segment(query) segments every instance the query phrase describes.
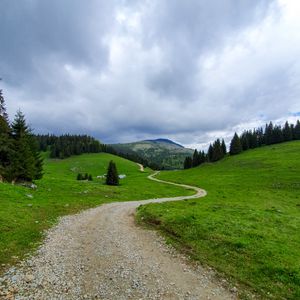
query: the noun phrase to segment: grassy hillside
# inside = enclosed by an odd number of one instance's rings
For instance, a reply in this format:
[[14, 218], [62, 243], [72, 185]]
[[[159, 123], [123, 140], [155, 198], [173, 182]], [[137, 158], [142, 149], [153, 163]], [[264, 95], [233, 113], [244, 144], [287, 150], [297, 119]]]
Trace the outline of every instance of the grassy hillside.
[[233, 283], [238, 282], [256, 292], [260, 297], [274, 299], [300, 299], [300, 145], [297, 141], [260, 148], [248, 151], [233, 157], [228, 157], [219, 162], [184, 171], [162, 172], [160, 178], [162, 179], [199, 186], [207, 190], [208, 196], [202, 199], [143, 206], [139, 209], [138, 218], [143, 217], [146, 222], [161, 229], [170, 239], [175, 244], [191, 254], [193, 258], [211, 266], [231, 278]]
[[182, 169], [183, 167], [184, 160], [186, 156], [192, 156], [194, 150], [185, 148], [171, 141], [163, 139], [156, 140], [150, 140], [131, 143], [123, 144], [116, 144], [112, 145], [118, 152], [125, 153], [136, 153], [140, 156], [148, 160], [148, 161], [166, 169]]
[[[56, 220], [58, 216], [74, 213], [87, 208], [99, 205], [105, 202], [135, 200], [193, 193], [182, 189], [153, 182], [146, 178], [151, 171], [140, 172], [138, 166], [133, 162], [108, 154], [89, 154], [73, 157], [63, 160], [45, 160], [45, 173], [44, 178], [36, 182], [38, 188], [34, 191], [28, 188], [0, 183], [0, 271], [6, 267], [1, 265], [16, 261], [36, 245], [41, 240], [41, 232], [52, 225]], [[120, 180], [121, 186], [113, 187], [104, 185], [103, 179], [96, 179], [96, 175], [103, 175], [111, 158], [116, 162], [119, 174], [126, 174], [127, 178]], [[93, 182], [77, 181], [76, 176], [78, 172], [93, 174], [94, 180]]]

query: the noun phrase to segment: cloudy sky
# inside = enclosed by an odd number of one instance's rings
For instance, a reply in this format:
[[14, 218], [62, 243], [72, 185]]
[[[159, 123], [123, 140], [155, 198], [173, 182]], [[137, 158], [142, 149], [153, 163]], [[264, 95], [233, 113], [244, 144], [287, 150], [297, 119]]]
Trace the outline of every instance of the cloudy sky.
[[19, 108], [24, 112], [28, 121], [37, 133], [88, 133], [107, 143], [132, 141], [141, 139], [164, 137], [172, 139], [187, 146], [203, 148], [208, 143], [218, 137], [231, 138], [234, 131], [261, 125], [268, 121], [281, 122], [287, 119], [294, 121], [300, 114], [300, 2], [295, 0], [90, 0], [0, 0], [0, 75], [3, 79], [0, 85], [4, 92], [7, 108], [11, 118]]

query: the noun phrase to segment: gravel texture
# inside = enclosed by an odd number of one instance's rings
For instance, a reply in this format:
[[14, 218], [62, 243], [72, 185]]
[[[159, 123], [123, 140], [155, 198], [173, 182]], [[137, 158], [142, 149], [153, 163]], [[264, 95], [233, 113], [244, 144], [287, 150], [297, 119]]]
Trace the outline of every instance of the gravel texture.
[[[179, 254], [172, 248], [166, 245], [163, 239], [154, 231], [146, 230], [136, 226], [134, 222], [134, 212], [139, 205], [147, 203], [180, 200], [203, 197], [207, 192], [198, 188], [192, 187], [197, 193], [192, 196], [106, 204], [96, 208], [90, 209], [78, 214], [61, 218], [58, 225], [47, 231], [44, 242], [35, 255], [8, 270], [0, 280], [0, 299], [7, 299], [151, 299], [236, 299], [238, 294], [237, 290], [229, 291], [222, 287], [222, 283], [216, 280], [213, 271], [189, 263], [187, 258]], [[150, 176], [152, 180], [159, 180]], [[190, 187], [183, 185], [186, 189]]]

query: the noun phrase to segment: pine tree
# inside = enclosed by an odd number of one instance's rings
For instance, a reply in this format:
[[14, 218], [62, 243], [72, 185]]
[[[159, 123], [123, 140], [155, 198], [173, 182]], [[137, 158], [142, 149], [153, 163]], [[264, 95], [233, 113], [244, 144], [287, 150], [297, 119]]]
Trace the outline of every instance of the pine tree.
[[192, 166], [195, 167], [199, 165], [200, 163], [199, 154], [197, 150], [195, 149], [192, 160]]
[[235, 133], [230, 145], [230, 155], [233, 155], [238, 154], [242, 152], [242, 147], [241, 142], [239, 136]]
[[227, 153], [227, 150], [226, 145], [224, 139], [222, 139], [222, 144], [221, 144], [223, 155], [224, 157]]
[[12, 159], [14, 155], [12, 148], [11, 130], [9, 124], [8, 117], [6, 112], [5, 103], [3, 95], [2, 90], [0, 90], [0, 182], [4, 180], [9, 180], [10, 175], [11, 171], [11, 165]]
[[37, 176], [36, 161], [36, 154], [33, 150], [32, 142], [31, 137], [31, 132], [29, 128], [26, 123], [25, 117], [20, 110], [18, 111], [12, 124], [13, 147], [15, 154], [12, 162], [12, 166], [11, 181], [32, 181]]
[[117, 170], [116, 165], [113, 161], [110, 161], [107, 172], [106, 180], [106, 184], [115, 186], [119, 185], [119, 179]]
[[208, 150], [207, 157], [208, 157], [208, 161], [211, 162], [213, 161], [213, 147], [210, 143]]
[[292, 129], [291, 128], [287, 120], [286, 122], [283, 129], [282, 128], [283, 140], [285, 141], [289, 141], [293, 139]]
[[224, 157], [222, 148], [221, 143], [219, 139], [218, 139], [213, 143], [212, 150], [213, 148], [212, 153], [212, 160], [210, 160], [214, 162], [219, 160], [223, 158]]
[[300, 122], [298, 119], [297, 122], [294, 128], [294, 137], [296, 140], [300, 140]]
[[184, 164], [184, 169], [187, 169], [192, 168], [193, 164], [193, 161], [191, 157], [189, 156], [188, 155], [185, 159]]
[[82, 180], [82, 174], [80, 173], [78, 173], [77, 178], [77, 180], [80, 180], [78, 181]]

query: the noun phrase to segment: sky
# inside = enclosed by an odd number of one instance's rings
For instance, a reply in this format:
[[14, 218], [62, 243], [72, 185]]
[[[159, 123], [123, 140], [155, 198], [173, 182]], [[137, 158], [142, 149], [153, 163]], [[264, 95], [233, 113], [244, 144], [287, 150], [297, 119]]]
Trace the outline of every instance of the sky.
[[89, 134], [106, 143], [126, 142], [155, 138], [169, 138], [188, 147], [202, 149], [217, 138], [223, 138], [228, 142], [235, 132], [263, 125], [270, 120], [281, 125], [286, 119], [294, 123], [300, 115], [300, 1], [292, 0], [125, 0], [0, 0], [0, 75], [2, 79], [0, 86], [4, 93], [7, 109], [12, 120], [18, 108], [25, 114], [27, 121], [36, 133], [71, 134]]

